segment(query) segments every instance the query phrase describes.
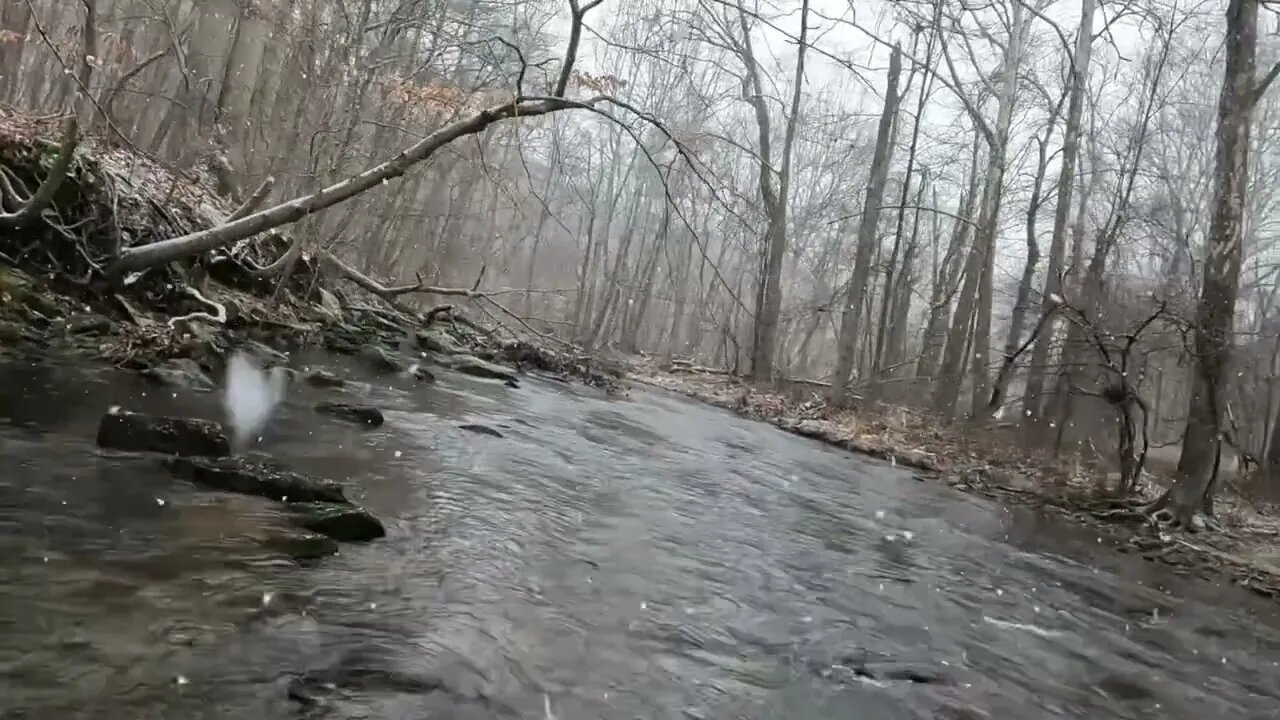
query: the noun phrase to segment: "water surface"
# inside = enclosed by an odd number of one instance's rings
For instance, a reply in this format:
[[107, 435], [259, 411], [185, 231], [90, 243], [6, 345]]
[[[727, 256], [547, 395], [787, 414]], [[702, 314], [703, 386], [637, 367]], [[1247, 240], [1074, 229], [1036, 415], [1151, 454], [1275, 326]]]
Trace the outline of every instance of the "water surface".
[[[0, 372], [0, 718], [543, 718], [548, 706], [559, 720], [665, 718], [905, 719], [910, 718], [1280, 718], [1280, 631], [1273, 605], [1239, 589], [1178, 578], [1168, 570], [1106, 549], [1086, 530], [911, 479], [908, 473], [669, 395], [637, 390], [630, 400], [609, 399], [593, 389], [529, 380], [519, 390], [445, 374], [432, 388], [401, 380], [360, 382], [340, 392], [295, 388], [262, 449], [299, 470], [336, 479], [388, 525], [388, 537], [305, 567], [283, 560], [257, 541], [282, 523], [269, 501], [202, 491], [168, 476], [153, 458], [97, 450], [91, 442], [99, 415], [109, 406], [218, 418], [217, 396], [157, 388], [131, 376], [52, 366], [9, 366]], [[387, 425], [371, 431], [315, 415], [309, 406], [323, 397], [371, 402], [385, 410]], [[468, 421], [498, 428], [503, 439], [458, 430]]]

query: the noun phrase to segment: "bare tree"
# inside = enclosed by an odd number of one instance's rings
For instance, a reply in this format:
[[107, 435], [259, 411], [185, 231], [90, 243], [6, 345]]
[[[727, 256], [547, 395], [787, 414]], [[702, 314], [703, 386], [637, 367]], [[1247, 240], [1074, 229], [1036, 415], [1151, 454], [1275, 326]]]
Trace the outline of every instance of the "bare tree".
[[830, 389], [830, 404], [838, 406], [843, 404], [847, 387], [858, 355], [861, 317], [864, 310], [864, 297], [870, 270], [871, 255], [878, 241], [879, 218], [890, 161], [895, 124], [899, 101], [898, 85], [901, 68], [901, 51], [896, 45], [891, 54], [885, 99], [877, 132], [875, 150], [858, 230], [853, 273], [847, 290], [838, 339], [837, 362]]
[[1221, 441], [1228, 367], [1234, 342], [1232, 334], [1243, 254], [1242, 225], [1246, 194], [1252, 115], [1260, 97], [1280, 73], [1278, 62], [1259, 83], [1256, 79], [1257, 28], [1260, 0], [1230, 0], [1226, 15], [1226, 67], [1218, 107], [1212, 215], [1200, 297], [1193, 326], [1196, 369], [1178, 468], [1180, 480], [1151, 507], [1152, 512], [1168, 511], [1176, 523], [1189, 527], [1195, 514], [1202, 511], [1208, 519], [1213, 517], [1213, 472]]

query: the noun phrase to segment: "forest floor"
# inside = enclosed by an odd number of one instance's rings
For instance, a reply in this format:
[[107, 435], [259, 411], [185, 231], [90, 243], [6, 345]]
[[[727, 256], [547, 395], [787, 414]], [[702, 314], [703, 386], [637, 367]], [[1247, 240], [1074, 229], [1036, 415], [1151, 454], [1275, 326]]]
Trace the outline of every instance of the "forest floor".
[[[1222, 532], [1164, 533], [1133, 512], [1118, 513], [1098, 490], [1112, 483], [1108, 465], [1074, 456], [1053, 457], [1050, 453], [1028, 450], [1012, 429], [975, 427], [965, 424], [944, 422], [929, 414], [896, 405], [831, 412], [821, 403], [796, 401], [728, 375], [664, 369], [650, 360], [635, 362], [628, 376], [636, 382], [676, 392], [824, 443], [879, 458], [912, 470], [917, 480], [944, 483], [957, 490], [1064, 516], [1095, 530], [1119, 552], [1138, 553], [1148, 561], [1168, 564], [1177, 573], [1219, 582], [1225, 578], [1266, 597], [1280, 599], [1280, 511], [1268, 503], [1247, 500], [1229, 488], [1221, 493], [1215, 507], [1223, 528]], [[1170, 479], [1144, 476], [1145, 497], [1153, 500]]]

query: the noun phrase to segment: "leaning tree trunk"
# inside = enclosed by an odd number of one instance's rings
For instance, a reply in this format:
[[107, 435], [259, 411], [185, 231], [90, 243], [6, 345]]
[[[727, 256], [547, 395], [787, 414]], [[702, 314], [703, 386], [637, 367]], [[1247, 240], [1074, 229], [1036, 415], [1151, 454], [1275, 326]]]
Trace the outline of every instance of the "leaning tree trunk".
[[861, 220], [859, 225], [853, 273], [848, 289], [837, 342], [837, 363], [830, 389], [830, 403], [837, 406], [844, 402], [846, 390], [858, 355], [860, 327], [864, 295], [870, 271], [871, 254], [876, 244], [878, 223], [891, 156], [891, 140], [899, 101], [898, 84], [901, 67], [901, 53], [899, 47], [895, 45], [891, 55], [884, 106], [880, 118]]
[[1233, 343], [1233, 324], [1242, 258], [1242, 227], [1247, 188], [1248, 155], [1252, 112], [1262, 88], [1254, 88], [1259, 0], [1231, 0], [1227, 11], [1226, 68], [1218, 106], [1213, 201], [1201, 294], [1194, 329], [1197, 361], [1176, 483], [1158, 502], [1156, 508], [1168, 506], [1177, 521], [1189, 525], [1194, 513], [1201, 509], [1211, 516], [1214, 467], [1219, 448], [1228, 369]]

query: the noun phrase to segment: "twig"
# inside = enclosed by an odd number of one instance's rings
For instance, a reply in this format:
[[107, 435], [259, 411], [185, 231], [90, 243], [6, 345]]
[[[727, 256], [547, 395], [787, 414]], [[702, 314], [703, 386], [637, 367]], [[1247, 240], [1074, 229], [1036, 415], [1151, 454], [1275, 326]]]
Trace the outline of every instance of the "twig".
[[99, 103], [106, 119], [109, 123], [113, 123], [113, 109], [117, 96], [131, 80], [152, 64], [165, 56], [170, 52], [170, 48], [166, 47], [141, 61], [128, 71], [120, 76], [110, 89], [105, 93]]

